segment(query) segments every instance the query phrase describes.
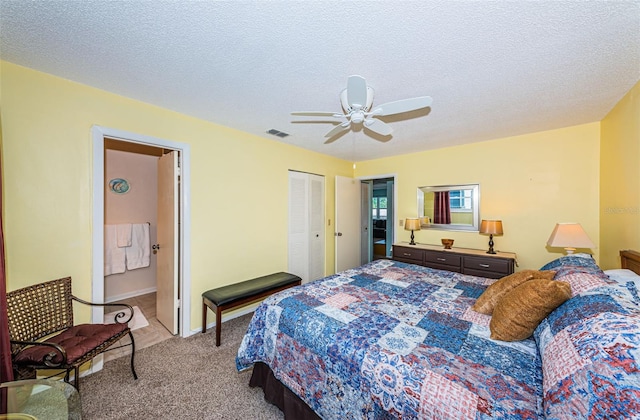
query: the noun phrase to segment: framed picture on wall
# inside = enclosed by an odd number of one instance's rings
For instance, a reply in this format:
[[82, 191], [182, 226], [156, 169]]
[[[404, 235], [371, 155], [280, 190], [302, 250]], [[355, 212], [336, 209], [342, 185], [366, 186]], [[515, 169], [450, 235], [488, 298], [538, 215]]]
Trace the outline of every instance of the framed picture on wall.
[[108, 188], [112, 193], [119, 194], [124, 194], [130, 191], [131, 187], [129, 183], [126, 179], [120, 178], [114, 178], [109, 181]]

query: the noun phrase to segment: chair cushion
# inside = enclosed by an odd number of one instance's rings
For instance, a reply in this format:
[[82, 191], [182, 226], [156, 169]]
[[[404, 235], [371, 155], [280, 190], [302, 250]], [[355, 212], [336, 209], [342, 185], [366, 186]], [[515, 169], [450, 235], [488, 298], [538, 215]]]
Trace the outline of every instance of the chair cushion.
[[[119, 335], [128, 328], [127, 324], [82, 324], [74, 326], [44, 341], [45, 342], [57, 344], [64, 348], [67, 353], [67, 364], [71, 365], [86, 354], [102, 344]], [[45, 357], [50, 353], [55, 350], [47, 346], [33, 346], [23, 349], [14, 359], [14, 363], [28, 365], [42, 365]], [[56, 351], [56, 357], [52, 358], [54, 363], [61, 363], [61, 358]]]
[[283, 286], [301, 281], [301, 277], [285, 272], [280, 272], [269, 275], [214, 289], [205, 292], [201, 295], [212, 302], [217, 306], [223, 305], [230, 302], [259, 294], [263, 292]]

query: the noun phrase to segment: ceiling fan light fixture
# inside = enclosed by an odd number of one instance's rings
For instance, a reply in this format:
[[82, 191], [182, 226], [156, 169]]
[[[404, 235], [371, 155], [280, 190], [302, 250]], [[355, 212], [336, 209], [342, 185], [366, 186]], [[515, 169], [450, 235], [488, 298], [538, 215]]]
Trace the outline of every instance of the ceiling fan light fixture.
[[[371, 109], [373, 103], [374, 95], [374, 89], [367, 86], [366, 102], [364, 106], [360, 105], [360, 109], [366, 112]], [[355, 109], [348, 101], [348, 96], [347, 89], [344, 89], [340, 95], [340, 99], [342, 107], [347, 113]]]
[[363, 123], [365, 120], [365, 116], [363, 112], [361, 111], [360, 111], [353, 113], [351, 116], [351, 122], [357, 124]]
[[374, 90], [366, 85], [366, 80], [361, 76], [353, 75], [348, 78], [347, 89], [341, 90], [340, 99], [344, 113], [307, 111], [303, 112], [292, 112], [291, 114], [296, 116], [327, 117], [339, 119], [341, 123], [326, 133], [325, 137], [330, 138], [337, 136], [350, 128], [350, 126], [363, 124], [367, 130], [380, 136], [390, 136], [393, 131], [392, 127], [380, 119], [373, 117], [381, 117], [409, 112], [431, 106], [432, 98], [427, 96], [411, 98], [390, 102], [378, 106], [370, 112], [373, 102]]

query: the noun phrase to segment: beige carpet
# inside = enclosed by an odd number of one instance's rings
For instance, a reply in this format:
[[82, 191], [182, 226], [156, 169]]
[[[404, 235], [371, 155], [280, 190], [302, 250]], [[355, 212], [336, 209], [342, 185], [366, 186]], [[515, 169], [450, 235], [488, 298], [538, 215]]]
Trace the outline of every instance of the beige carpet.
[[224, 323], [222, 329], [221, 347], [215, 347], [215, 334], [211, 328], [204, 334], [199, 333], [186, 339], [175, 337], [136, 352], [135, 364], [139, 379], [135, 381], [131, 375], [128, 356], [105, 363], [103, 371], [80, 379], [80, 389], [84, 420], [101, 419], [233, 419], [241, 420], [260, 419], [283, 419], [283, 415], [276, 407], [265, 401], [262, 389], [248, 387], [250, 372], [237, 373], [235, 366], [235, 356], [250, 319], [251, 313]]

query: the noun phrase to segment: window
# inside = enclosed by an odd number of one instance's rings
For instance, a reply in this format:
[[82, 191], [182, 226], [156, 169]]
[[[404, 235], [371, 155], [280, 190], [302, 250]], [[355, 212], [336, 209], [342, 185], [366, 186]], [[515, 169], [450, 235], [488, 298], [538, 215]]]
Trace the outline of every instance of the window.
[[471, 212], [472, 208], [472, 189], [465, 189], [463, 190], [450, 190], [450, 208], [452, 212]]
[[387, 197], [373, 197], [372, 206], [372, 213], [373, 219], [386, 219], [387, 215]]

